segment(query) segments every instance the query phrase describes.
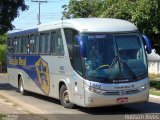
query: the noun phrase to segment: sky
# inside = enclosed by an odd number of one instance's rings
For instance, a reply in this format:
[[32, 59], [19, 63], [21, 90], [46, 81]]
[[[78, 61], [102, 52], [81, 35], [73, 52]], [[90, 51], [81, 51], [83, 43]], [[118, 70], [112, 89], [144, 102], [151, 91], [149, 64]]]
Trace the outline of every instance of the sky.
[[[34, 1], [32, 0], [25, 0], [26, 5], [30, 6], [29, 7], [29, 9], [25, 11], [19, 13], [21, 14], [16, 18], [15, 19], [12, 23], [15, 27], [14, 29], [16, 30], [20, 30], [35, 26], [38, 24], [38, 19], [37, 15], [39, 11], [39, 3], [37, 2], [32, 2], [30, 1]], [[47, 3], [41, 3], [41, 22], [42, 24], [45, 23], [56, 21], [61, 19], [62, 15], [62, 10], [63, 12], [62, 5], [63, 5], [67, 4], [68, 6], [69, 0], [48, 0], [47, 1]], [[33, 0], [35, 1], [39, 1], [39, 0]], [[46, 0], [41, 0], [42, 1], [46, 1]]]

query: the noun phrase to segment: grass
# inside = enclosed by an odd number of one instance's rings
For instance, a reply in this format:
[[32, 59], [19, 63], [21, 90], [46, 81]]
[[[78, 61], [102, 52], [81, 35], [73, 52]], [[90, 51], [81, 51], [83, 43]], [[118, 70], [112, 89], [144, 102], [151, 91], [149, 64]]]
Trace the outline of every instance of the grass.
[[[152, 79], [150, 81], [150, 89], [149, 93], [153, 95], [160, 96], [160, 80], [155, 79], [157, 80], [154, 79], [156, 78]], [[153, 76], [151, 77], [153, 78]]]
[[6, 120], [7, 119], [7, 115], [3, 114], [0, 114], [0, 120]]
[[160, 96], [160, 90], [158, 90], [154, 88], [150, 88], [149, 93], [153, 95]]
[[149, 74], [149, 78], [152, 79], [156, 79], [157, 81], [157, 78], [160, 78], [160, 74]]

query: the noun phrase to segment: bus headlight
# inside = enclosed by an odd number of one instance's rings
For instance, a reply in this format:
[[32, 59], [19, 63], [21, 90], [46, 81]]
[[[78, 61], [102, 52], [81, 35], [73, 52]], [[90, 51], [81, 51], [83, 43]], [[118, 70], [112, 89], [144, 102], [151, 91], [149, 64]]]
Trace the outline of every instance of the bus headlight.
[[86, 90], [97, 94], [101, 94], [105, 93], [105, 91], [100, 89], [95, 88], [88, 86], [84, 86]]
[[139, 90], [145, 90], [149, 88], [149, 85], [147, 84], [145, 84], [141, 86], [140, 85]]

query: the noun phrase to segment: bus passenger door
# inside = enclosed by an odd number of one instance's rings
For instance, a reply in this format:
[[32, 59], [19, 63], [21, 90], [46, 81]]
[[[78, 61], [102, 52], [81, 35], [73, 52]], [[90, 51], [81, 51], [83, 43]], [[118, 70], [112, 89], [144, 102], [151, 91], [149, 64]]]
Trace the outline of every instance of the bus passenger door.
[[77, 105], [84, 106], [84, 91], [83, 86], [82, 69], [81, 58], [79, 45], [76, 39], [76, 35], [78, 35], [78, 31], [77, 31], [73, 29], [68, 28], [64, 28], [65, 38], [66, 36], [66, 42], [67, 44], [69, 57], [72, 68], [73, 71], [71, 80], [72, 88], [72, 96], [71, 94], [73, 102], [77, 104]]
[[82, 66], [80, 52], [79, 46], [76, 44], [74, 44], [74, 50], [73, 55], [74, 53], [73, 58], [73, 69], [74, 67], [73, 76], [73, 81], [74, 81], [73, 85], [74, 95], [76, 99], [76, 104], [81, 105], [79, 106], [83, 106], [85, 105], [84, 100], [84, 92], [83, 83], [82, 70]]

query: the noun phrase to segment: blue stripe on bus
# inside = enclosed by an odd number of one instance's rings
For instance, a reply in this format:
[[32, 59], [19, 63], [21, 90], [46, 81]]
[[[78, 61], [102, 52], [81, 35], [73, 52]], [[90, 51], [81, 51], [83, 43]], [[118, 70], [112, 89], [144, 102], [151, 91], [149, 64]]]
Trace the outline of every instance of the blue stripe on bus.
[[20, 55], [7, 55], [7, 68], [11, 68], [23, 70], [30, 78], [41, 90], [45, 95], [48, 95], [50, 91], [50, 85], [49, 70], [48, 63], [43, 60], [40, 55], [34, 56], [35, 55], [31, 56], [23, 55], [24, 56]]
[[12, 37], [20, 35], [24, 35], [29, 34], [38, 33], [38, 28], [33, 28], [35, 29], [30, 29], [22, 31], [11, 33], [7, 34], [10, 36], [8, 37]]

